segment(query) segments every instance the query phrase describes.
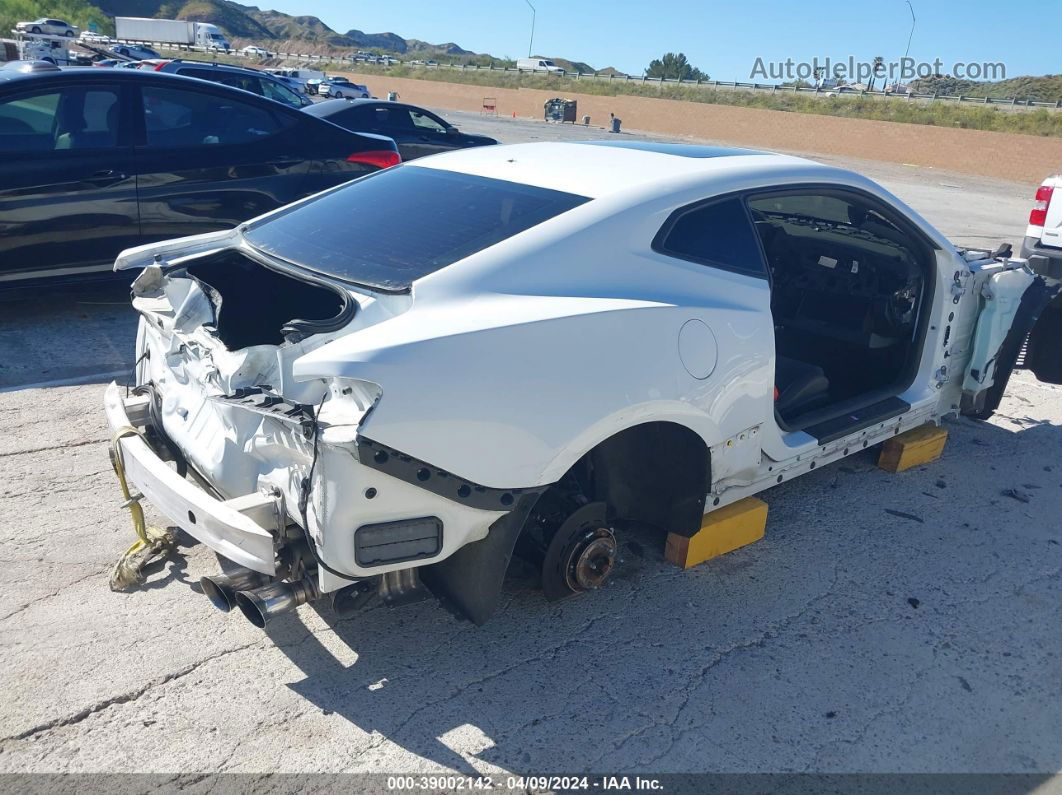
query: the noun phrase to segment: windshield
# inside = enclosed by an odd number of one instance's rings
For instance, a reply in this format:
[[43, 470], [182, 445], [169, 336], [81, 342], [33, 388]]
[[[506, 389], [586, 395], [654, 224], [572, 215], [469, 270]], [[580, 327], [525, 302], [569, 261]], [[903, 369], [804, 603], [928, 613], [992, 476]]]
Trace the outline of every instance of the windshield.
[[253, 246], [295, 264], [351, 282], [390, 291], [407, 291], [414, 281], [589, 201], [587, 197], [489, 178], [406, 165], [377, 172], [251, 226], [245, 237]]

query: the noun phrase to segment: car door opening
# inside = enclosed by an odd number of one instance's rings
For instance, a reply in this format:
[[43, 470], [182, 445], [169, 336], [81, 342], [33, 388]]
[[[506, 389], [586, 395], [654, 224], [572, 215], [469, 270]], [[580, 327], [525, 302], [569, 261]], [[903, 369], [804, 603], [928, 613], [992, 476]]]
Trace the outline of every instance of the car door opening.
[[921, 238], [904, 230], [879, 203], [854, 192], [825, 189], [801, 189], [751, 197], [748, 205], [765, 254], [772, 285], [771, 306], [775, 331], [776, 363], [776, 413], [788, 430], [806, 429], [841, 414], [860, 415], [855, 410], [898, 395], [910, 385], [921, 351], [921, 321], [931, 289], [932, 250]]

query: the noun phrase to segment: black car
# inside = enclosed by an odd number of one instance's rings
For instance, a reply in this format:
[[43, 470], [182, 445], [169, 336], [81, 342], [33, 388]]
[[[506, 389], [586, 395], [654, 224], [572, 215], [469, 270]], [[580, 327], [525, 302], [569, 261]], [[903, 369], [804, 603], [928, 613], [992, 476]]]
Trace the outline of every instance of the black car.
[[335, 99], [321, 102], [304, 108], [303, 112], [332, 122], [348, 130], [385, 135], [397, 143], [403, 160], [407, 161], [423, 156], [451, 150], [499, 143], [494, 139], [484, 136], [463, 133], [435, 114], [419, 107], [397, 102], [357, 99], [353, 100]]
[[313, 101], [305, 94], [296, 92], [272, 75], [258, 70], [224, 64], [176, 59], [149, 61], [142, 62], [141, 69], [192, 77], [218, 83], [250, 92], [288, 105], [297, 109], [310, 105]]
[[356, 134], [276, 102], [215, 83], [138, 70], [69, 69], [30, 73], [0, 72], [0, 287], [42, 276], [107, 272], [122, 249], [159, 240], [224, 229], [313, 193], [400, 161], [394, 141], [378, 136]]

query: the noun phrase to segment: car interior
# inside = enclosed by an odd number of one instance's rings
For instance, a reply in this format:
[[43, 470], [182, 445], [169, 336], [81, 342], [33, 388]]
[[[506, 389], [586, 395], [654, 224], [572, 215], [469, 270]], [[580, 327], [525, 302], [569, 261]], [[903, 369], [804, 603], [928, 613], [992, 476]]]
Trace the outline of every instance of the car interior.
[[924, 242], [900, 229], [874, 204], [852, 193], [802, 191], [753, 197], [747, 202], [765, 253], [772, 285], [772, 303], [776, 348], [776, 413], [791, 431], [822, 421], [857, 404], [897, 395], [909, 382], [920, 351], [918, 322], [927, 297], [932, 253]]

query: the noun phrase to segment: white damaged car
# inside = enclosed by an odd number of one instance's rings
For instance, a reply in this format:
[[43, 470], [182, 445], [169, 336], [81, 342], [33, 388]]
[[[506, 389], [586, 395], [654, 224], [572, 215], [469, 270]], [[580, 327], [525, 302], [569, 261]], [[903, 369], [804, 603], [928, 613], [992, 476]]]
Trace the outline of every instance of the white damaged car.
[[[617, 537], [634, 524], [692, 536], [708, 512], [919, 426], [960, 412], [984, 418], [995, 409], [1033, 322], [1059, 294], [1059, 282], [1038, 273], [1040, 262], [957, 248], [882, 187], [856, 174], [790, 156], [702, 146], [611, 142], [530, 144], [462, 150], [381, 171], [222, 232], [131, 249], [119, 256], [116, 269], [142, 269], [133, 284], [133, 305], [140, 316], [134, 388], [108, 387], [105, 401], [130, 481], [170, 520], [232, 563], [228, 575], [204, 579], [204, 590], [222, 610], [237, 605], [256, 624], [328, 593], [343, 614], [377, 595], [390, 605], [431, 596], [477, 624], [491, 616], [513, 551], [540, 565], [545, 595], [556, 598], [599, 587], [617, 567]], [[1057, 379], [1059, 344], [1053, 339], [1025, 366]]]

